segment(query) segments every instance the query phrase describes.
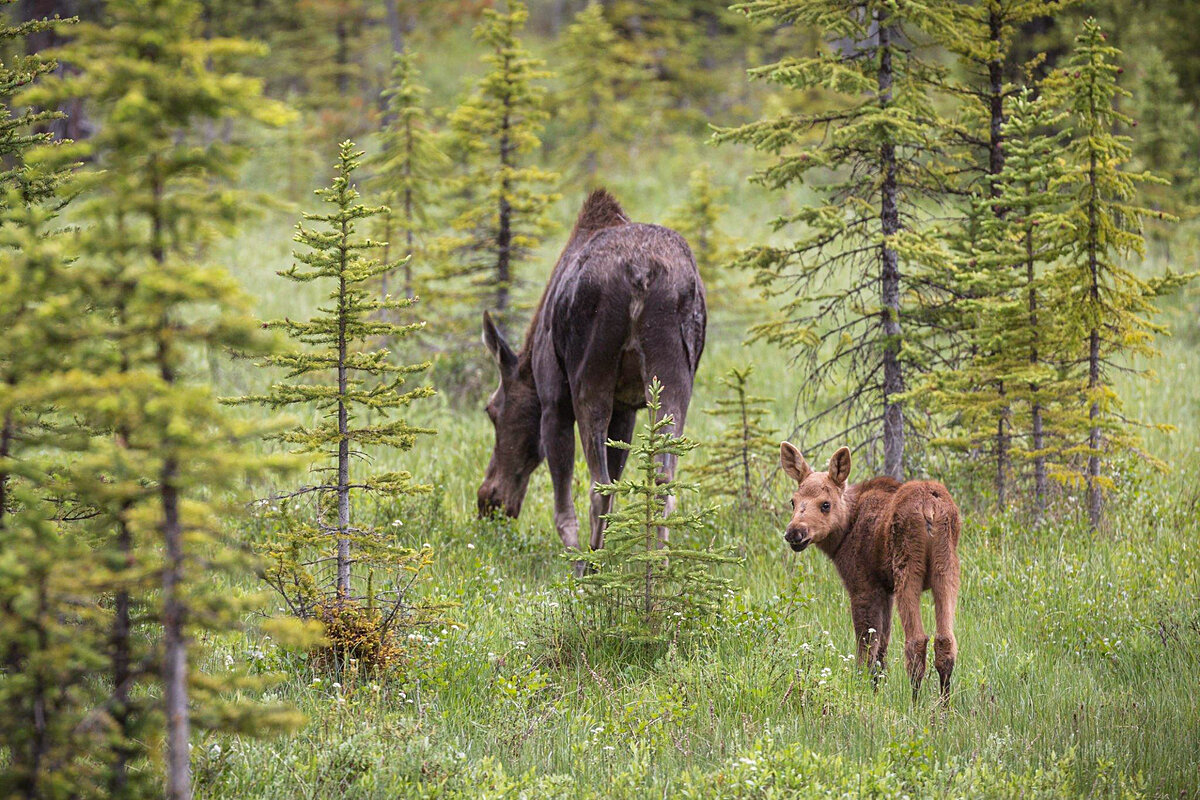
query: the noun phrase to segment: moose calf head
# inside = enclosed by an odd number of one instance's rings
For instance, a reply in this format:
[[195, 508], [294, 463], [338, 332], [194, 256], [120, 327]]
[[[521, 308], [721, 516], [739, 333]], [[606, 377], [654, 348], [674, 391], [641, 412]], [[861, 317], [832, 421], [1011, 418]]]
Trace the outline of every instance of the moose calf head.
[[500, 377], [499, 385], [488, 400], [486, 410], [495, 430], [495, 445], [477, 499], [480, 518], [499, 511], [515, 519], [519, 514], [531, 474], [540, 462], [540, 404], [529, 364], [522, 361], [509, 346], [489, 315], [485, 311], [483, 322], [483, 341], [498, 366]]
[[797, 482], [797, 487], [791, 499], [793, 514], [783, 537], [794, 552], [802, 551], [811, 544], [819, 543], [832, 534], [844, 532], [849, 524], [849, 510], [845, 495], [851, 464], [850, 450], [845, 447], [838, 449], [830, 461], [826, 472], [814, 472], [798, 449], [788, 442], [782, 442], [780, 462], [785, 473]]

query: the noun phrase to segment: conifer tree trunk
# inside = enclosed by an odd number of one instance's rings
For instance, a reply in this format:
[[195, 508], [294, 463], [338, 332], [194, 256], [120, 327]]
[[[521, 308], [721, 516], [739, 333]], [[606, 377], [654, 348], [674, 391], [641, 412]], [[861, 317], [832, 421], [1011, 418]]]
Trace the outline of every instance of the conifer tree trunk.
[[414, 235], [412, 180], [415, 144], [411, 117], [406, 115], [405, 124], [406, 157], [403, 173], [405, 177], [404, 202], [404, 210], [406, 226], [405, 236], [406, 242], [406, 259], [403, 266], [404, 274], [404, 292], [407, 299], [412, 300], [415, 296], [413, 284], [413, 273]]
[[749, 454], [751, 434], [749, 424], [746, 394], [744, 387], [739, 387], [739, 400], [742, 422], [742, 446], [741, 451], [743, 472], [744, 492], [745, 497], [748, 501], [752, 495], [749, 462]]
[[506, 94], [504, 102], [504, 111], [500, 141], [500, 163], [503, 176], [500, 187], [497, 247], [497, 269], [496, 306], [502, 331], [504, 331], [509, 301], [509, 284], [511, 277], [511, 244], [512, 240], [511, 221], [511, 207], [508, 196], [510, 189], [508, 173], [513, 145], [510, 138], [510, 99]]
[[1002, 142], [1002, 127], [1004, 122], [1003, 103], [1003, 55], [999, 49], [1002, 42], [1002, 24], [997, 6], [993, 4], [989, 11], [989, 39], [997, 47], [994, 56], [988, 63], [989, 93], [989, 159], [990, 193], [993, 198], [1000, 196], [1000, 187], [994, 179], [1004, 168], [1004, 156]]
[[1097, 171], [1096, 156], [1093, 149], [1089, 163], [1089, 182], [1090, 186], [1089, 207], [1088, 257], [1091, 282], [1089, 289], [1093, 310], [1093, 317], [1089, 334], [1088, 385], [1090, 400], [1089, 416], [1090, 426], [1088, 439], [1090, 451], [1087, 466], [1087, 502], [1090, 526], [1094, 531], [1099, 527], [1102, 514], [1102, 495], [1098, 480], [1100, 473], [1100, 454], [1099, 401], [1095, 393], [1100, 384], [1100, 336], [1097, 322], [1101, 300], [1100, 295], [1098, 253], [1099, 248], [1097, 210]]
[[[133, 753], [129, 743], [132, 739], [131, 730], [130, 690], [132, 682], [131, 599], [129, 591], [122, 582], [114, 595], [114, 613], [110, 637], [112, 681], [112, 717], [117, 729], [119, 738], [113, 749], [112, 771], [109, 777], [110, 794], [114, 797], [123, 797], [128, 784], [128, 763]], [[122, 569], [129, 569], [133, 564], [133, 539], [126, 517], [133, 504], [129, 501], [123, 501], [118, 509], [116, 546]], [[119, 329], [125, 329], [127, 322], [125, 301], [126, 293], [121, 291], [117, 298], [116, 315]], [[129, 436], [123, 424], [115, 432], [116, 447], [123, 449], [128, 446]], [[123, 351], [120, 357], [118, 374], [123, 379], [130, 370], [129, 355]], [[123, 217], [118, 217], [118, 228], [123, 228]]]
[[[170, 444], [162, 443], [168, 450], [161, 467], [159, 492], [163, 515], [162, 530], [165, 558], [162, 574], [164, 659], [163, 666], [164, 699], [167, 732], [167, 799], [172, 800], [191, 800], [192, 794], [190, 767], [190, 722], [187, 691], [188, 669], [184, 621], [186, 607], [181, 595], [183, 576], [183, 533], [179, 508], [179, 491], [175, 483], [178, 470], [177, 461], [169, 451]], [[161, 266], [165, 261], [164, 191], [157, 158], [152, 155], [149, 164], [152, 204], [150, 210], [151, 220], [150, 247], [152, 259]], [[159, 338], [156, 354], [160, 376], [165, 385], [172, 386], [176, 382], [168, 338], [172, 320], [165, 315], [158, 320]]]
[[[884, 473], [898, 480], [904, 478], [904, 420], [902, 404], [892, 398], [905, 390], [899, 355], [901, 330], [900, 321], [900, 273], [897, 254], [890, 240], [900, 229], [897, 202], [896, 159], [895, 145], [886, 140], [881, 146], [880, 156], [883, 175], [881, 195], [881, 222], [884, 241], [882, 248], [882, 306], [885, 347], [883, 357], [884, 379], [884, 409], [883, 432], [885, 466]], [[894, 33], [885, 15], [879, 20], [879, 53], [878, 88], [881, 106], [890, 104], [893, 79], [891, 40]]]
[[[1004, 107], [1003, 81], [1002, 24], [997, 5], [990, 4], [988, 18], [989, 41], [995, 46], [993, 56], [988, 62], [989, 151], [988, 156], [989, 193], [992, 198], [998, 198], [1002, 192], [997, 178], [1004, 166], [1003, 139]], [[1007, 505], [1007, 479], [1009, 456], [1010, 434], [1007, 427], [1010, 410], [1005, 399], [1005, 386], [1001, 380], [997, 387], [1001, 402], [998, 416], [995, 445], [996, 459], [996, 473], [995, 480], [998, 510], [1003, 511]], [[992, 211], [999, 217], [1005, 216], [1005, 209], [997, 206]]]
[[[1035, 520], [1039, 522], [1044, 519], [1047, 499], [1047, 484], [1046, 461], [1043, 451], [1044, 445], [1044, 437], [1042, 411], [1039, 395], [1039, 386], [1035, 383], [1030, 385], [1031, 405], [1032, 445], [1034, 450]], [[1035, 284], [1035, 263], [1032, 230], [1027, 227], [1025, 236], [1026, 252], [1026, 278], [1028, 290], [1028, 320], [1032, 338], [1030, 353], [1030, 364], [1036, 367], [1039, 362], [1038, 317], [1037, 294]]]
[[405, 49], [405, 28], [400, 16], [397, 6], [398, 0], [384, 0], [386, 24], [388, 28], [391, 46], [394, 53], [403, 53]]
[[[4, 416], [2, 428], [0, 428], [0, 462], [6, 461], [10, 456], [15, 429], [13, 413], [10, 409]], [[10, 477], [7, 471], [2, 471], [0, 475], [0, 528], [4, 526], [7, 504], [7, 490]]]
[[[350, 520], [349, 495], [349, 452], [347, 394], [348, 385], [346, 325], [347, 321], [346, 294], [347, 290], [345, 273], [348, 250], [342, 249], [342, 274], [339, 280], [338, 342], [338, 457], [336, 494], [338, 521], [337, 564], [337, 592], [340, 604], [350, 596], [350, 543], [348, 535]], [[343, 249], [348, 235], [345, 221], [342, 225]]]

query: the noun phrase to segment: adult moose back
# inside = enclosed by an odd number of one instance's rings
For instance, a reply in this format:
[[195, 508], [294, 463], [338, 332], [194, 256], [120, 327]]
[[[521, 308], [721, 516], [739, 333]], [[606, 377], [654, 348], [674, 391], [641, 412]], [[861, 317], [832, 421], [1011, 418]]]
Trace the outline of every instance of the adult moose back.
[[[646, 405], [647, 387], [656, 376], [662, 384], [662, 413], [673, 415], [676, 433], [682, 431], [704, 342], [707, 318], [705, 291], [689, 246], [680, 234], [661, 226], [630, 222], [616, 199], [600, 188], [587, 198], [535, 311], [520, 352], [514, 352], [485, 312], [483, 340], [499, 367], [500, 383], [486, 407], [495, 429], [495, 447], [477, 498], [481, 516], [500, 509], [510, 517], [518, 517], [532, 472], [544, 458], [548, 463], [554, 490], [556, 529], [568, 550], [580, 547], [572, 494], [576, 423], [591, 478], [591, 547], [597, 550], [603, 542], [603, 515], [609, 512], [613, 498], [596, 493], [594, 486], [618, 479], [624, 468], [626, 451], [605, 446], [608, 439], [630, 442], [638, 410]], [[666, 480], [673, 477], [677, 460], [671, 455], [662, 462]]]

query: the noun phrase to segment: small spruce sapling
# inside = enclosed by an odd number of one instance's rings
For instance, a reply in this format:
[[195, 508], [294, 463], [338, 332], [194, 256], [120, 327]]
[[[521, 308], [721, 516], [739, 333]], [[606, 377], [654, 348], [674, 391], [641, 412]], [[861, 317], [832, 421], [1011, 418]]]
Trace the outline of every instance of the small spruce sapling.
[[716, 306], [724, 305], [730, 289], [729, 266], [735, 251], [733, 239], [722, 230], [721, 220], [728, 208], [723, 201], [728, 190], [713, 184], [711, 167], [704, 163], [690, 174], [687, 199], [672, 212], [666, 224], [675, 229], [687, 240], [708, 293], [710, 304]]
[[[425, 253], [422, 246], [428, 233], [430, 212], [440, 175], [448, 163], [447, 156], [438, 149], [424, 104], [428, 90], [418, 82], [420, 75], [411, 52], [395, 55], [390, 86], [382, 93], [387, 102], [386, 124], [379, 134], [380, 152], [367, 164], [375, 171], [367, 186], [376, 191], [383, 208], [376, 221], [383, 242], [382, 263], [396, 263], [402, 275], [402, 295], [410, 299], [416, 296], [416, 277], [412, 269]], [[389, 271], [380, 274], [382, 294], [386, 298], [389, 292]]]
[[[361, 494], [409, 495], [428, 491], [406, 471], [361, 475], [352, 467], [366, 458], [369, 450], [410, 450], [421, 436], [435, 431], [414, 426], [394, 414], [434, 392], [427, 386], [406, 387], [411, 377], [427, 369], [429, 363], [397, 364], [387, 348], [370, 349], [370, 342], [402, 340], [424, 325], [420, 321], [400, 325], [382, 318], [379, 311], [398, 313], [411, 307], [416, 299], [376, 299], [370, 287], [375, 278], [396, 266], [370, 257], [383, 243], [360, 237], [357, 226], [379, 216], [384, 209], [361, 204], [352, 180], [362, 155], [349, 140], [341, 144], [333, 184], [317, 192], [328, 211], [303, 215], [314, 227], [298, 224], [295, 240], [306, 249], [295, 254], [297, 264], [279, 274], [298, 283], [316, 282], [327, 289], [329, 303], [305, 321], [286, 319], [266, 323], [307, 348], [268, 357], [264, 363], [285, 370], [285, 381], [273, 384], [265, 394], [238, 399], [279, 409], [305, 407], [321, 415], [316, 425], [295, 427], [278, 434], [280, 440], [313, 459], [313, 471], [319, 481], [286, 494], [285, 502], [307, 494], [317, 497], [317, 518], [308, 522], [287, 510], [281, 530], [263, 548], [266, 581], [284, 598], [293, 614], [303, 619], [321, 618], [331, 628], [359, 631], [365, 623], [384, 641], [395, 627], [417, 623], [426, 611], [409, 603], [412, 582], [432, 561], [432, 552], [401, 547], [391, 536], [352, 516], [365, 514], [352, 499]], [[361, 654], [361, 649], [352, 643], [336, 656]]]
[[705, 448], [708, 452], [707, 462], [693, 470], [704, 490], [709, 494], [736, 498], [741, 504], [753, 503], [756, 489], [761, 488], [764, 478], [764, 467], [773, 466], [772, 456], [777, 447], [777, 441], [763, 422], [770, 410], [765, 405], [770, 399], [749, 394], [748, 381], [754, 367], [749, 365], [742, 369], [732, 368], [721, 379], [721, 383], [729, 392], [728, 396], [717, 399], [715, 408], [706, 411], [724, 423], [724, 429], [712, 443]]
[[[650, 388], [648, 405], [651, 421], [644, 426], [632, 444], [609, 440], [607, 446], [629, 450], [631, 458], [622, 480], [597, 487], [598, 491], [624, 500], [619, 509], [606, 516], [605, 547], [583, 554], [590, 571], [574, 583], [583, 602], [595, 616], [596, 624], [588, 634], [597, 641], [613, 640], [642, 645], [662, 644], [688, 638], [697, 632], [698, 624], [718, 606], [731, 585], [729, 579], [713, 573], [713, 567], [739, 561], [711, 544], [699, 545], [686, 540], [701, 540], [715, 510], [706, 507], [693, 511], [676, 511], [673, 497], [682, 492], [694, 492], [696, 488], [678, 480], [664, 481], [661, 463], [667, 455], [682, 456], [696, 447], [696, 443], [673, 434], [674, 418], [661, 415], [661, 384], [655, 379]], [[580, 553], [569, 553], [563, 557], [578, 560]]]

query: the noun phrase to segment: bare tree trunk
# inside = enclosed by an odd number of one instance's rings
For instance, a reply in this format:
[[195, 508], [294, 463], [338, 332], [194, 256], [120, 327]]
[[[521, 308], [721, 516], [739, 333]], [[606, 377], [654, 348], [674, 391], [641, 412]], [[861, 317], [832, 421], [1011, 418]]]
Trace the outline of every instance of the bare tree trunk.
[[[167, 729], [167, 799], [172, 800], [190, 800], [192, 794], [190, 764], [190, 724], [187, 683], [188, 679], [187, 647], [185, 629], [186, 602], [182, 597], [183, 569], [183, 531], [179, 508], [180, 500], [176, 484], [178, 465], [174, 456], [164, 444], [165, 453], [160, 473], [160, 499], [163, 513], [162, 532], [166, 560], [162, 571], [164, 656], [163, 667], [164, 699]], [[165, 224], [163, 218], [164, 189], [156, 157], [152, 155], [148, 165], [152, 195], [150, 248], [153, 259], [160, 264], [165, 262]], [[168, 388], [174, 386], [176, 379], [171, 361], [169, 334], [172, 322], [165, 314], [159, 321], [159, 341], [157, 347], [157, 359], [161, 379]]]
[[183, 573], [183, 550], [178, 491], [175, 485], [177, 465], [173, 458], [164, 459], [161, 475], [161, 498], [164, 516], [163, 530], [166, 558], [162, 580], [164, 603], [163, 618], [164, 640], [164, 690], [167, 721], [167, 800], [190, 800], [192, 795], [189, 752], [190, 726], [187, 685], [188, 676], [187, 651], [184, 627], [185, 603], [180, 595]]
[[[885, 474], [899, 480], [904, 479], [904, 421], [902, 404], [893, 398], [904, 391], [902, 368], [899, 357], [901, 331], [900, 320], [900, 273], [897, 254], [890, 240], [900, 229], [897, 202], [896, 156], [894, 143], [886, 142], [881, 147], [880, 155], [883, 180], [881, 191], [881, 223], [884, 240], [882, 247], [882, 305], [884, 341], [883, 365], [884, 369], [884, 413], [883, 426]], [[890, 105], [893, 76], [891, 41], [894, 32], [884, 15], [879, 24], [879, 52], [878, 89], [881, 106]]]

